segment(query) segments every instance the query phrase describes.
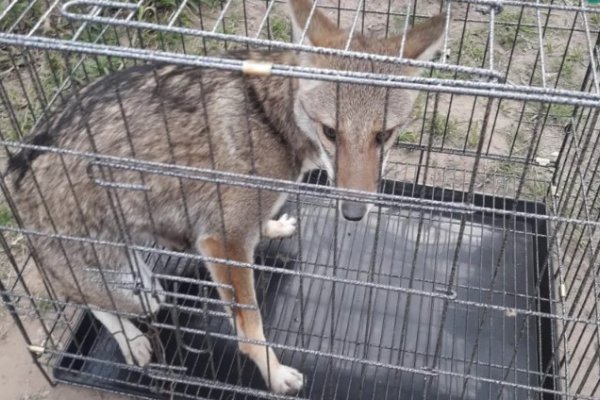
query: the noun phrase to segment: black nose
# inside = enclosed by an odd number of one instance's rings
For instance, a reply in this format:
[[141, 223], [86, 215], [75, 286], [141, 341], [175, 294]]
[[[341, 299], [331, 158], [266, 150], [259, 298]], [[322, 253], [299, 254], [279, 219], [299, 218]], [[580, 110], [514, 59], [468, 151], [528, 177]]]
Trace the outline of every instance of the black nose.
[[341, 210], [344, 218], [350, 221], [359, 221], [363, 218], [365, 214], [367, 209], [366, 204], [362, 203], [355, 202], [343, 201], [341, 206]]

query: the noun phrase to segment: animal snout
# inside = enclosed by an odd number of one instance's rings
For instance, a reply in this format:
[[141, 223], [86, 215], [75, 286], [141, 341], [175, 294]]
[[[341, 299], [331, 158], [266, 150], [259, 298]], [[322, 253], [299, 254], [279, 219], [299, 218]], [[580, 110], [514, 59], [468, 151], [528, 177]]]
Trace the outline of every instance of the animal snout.
[[343, 215], [346, 220], [353, 221], [359, 221], [363, 218], [367, 211], [367, 205], [363, 203], [347, 201], [343, 201], [341, 206], [341, 210]]

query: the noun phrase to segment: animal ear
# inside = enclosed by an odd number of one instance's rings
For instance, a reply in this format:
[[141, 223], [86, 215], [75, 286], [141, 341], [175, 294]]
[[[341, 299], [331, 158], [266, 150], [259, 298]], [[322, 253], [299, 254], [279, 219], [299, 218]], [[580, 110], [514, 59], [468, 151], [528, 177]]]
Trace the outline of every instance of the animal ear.
[[[430, 18], [414, 26], [407, 32], [402, 57], [404, 58], [427, 61], [434, 59], [436, 55], [441, 49], [443, 41], [443, 36], [445, 25], [446, 14], [444, 13]], [[388, 45], [396, 49], [399, 53], [401, 45], [402, 37], [388, 38]]]
[[320, 47], [335, 47], [336, 43], [341, 43], [341, 38], [345, 35], [344, 31], [340, 29], [331, 21], [317, 8], [312, 15], [309, 22], [313, 5], [312, 0], [289, 0], [289, 4], [290, 8], [293, 26], [293, 31], [294, 41], [298, 41], [302, 33], [306, 28], [306, 37], [312, 45]]

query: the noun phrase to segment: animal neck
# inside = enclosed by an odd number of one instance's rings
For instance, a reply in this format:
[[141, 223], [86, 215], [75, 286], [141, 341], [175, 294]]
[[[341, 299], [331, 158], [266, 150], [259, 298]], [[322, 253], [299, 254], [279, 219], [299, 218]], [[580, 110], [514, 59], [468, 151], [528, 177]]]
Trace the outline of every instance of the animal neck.
[[[297, 167], [301, 168], [305, 163], [307, 159], [317, 159], [320, 153], [319, 147], [298, 128], [295, 121], [294, 110], [295, 94], [297, 90], [297, 81], [291, 78], [275, 76], [265, 77], [246, 77], [245, 82], [247, 90], [247, 101], [264, 120], [262, 121], [269, 126], [272, 133], [279, 136], [289, 149]], [[245, 52], [245, 59], [250, 59], [279, 63], [296, 64], [296, 57], [293, 53]]]

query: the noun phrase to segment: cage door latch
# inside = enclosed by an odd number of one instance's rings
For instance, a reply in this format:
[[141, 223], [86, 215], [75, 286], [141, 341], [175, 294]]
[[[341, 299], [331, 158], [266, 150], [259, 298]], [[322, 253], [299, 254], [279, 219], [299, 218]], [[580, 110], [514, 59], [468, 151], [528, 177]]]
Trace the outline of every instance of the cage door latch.
[[[113, 182], [113, 181], [104, 179], [106, 176], [101, 169], [103, 166], [108, 167], [113, 167], [110, 164], [99, 161], [91, 161], [88, 165], [86, 169], [87, 174], [90, 179], [98, 186], [112, 189], [119, 189], [139, 191], [148, 191], [152, 190], [147, 186], [142, 184], [137, 184], [121, 182]], [[102, 177], [97, 177], [94, 172], [95, 170], [99, 170]], [[111, 177], [112, 177], [112, 174], [107, 174]]]

